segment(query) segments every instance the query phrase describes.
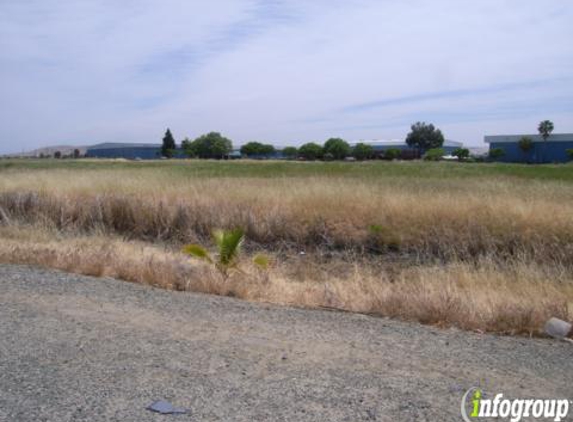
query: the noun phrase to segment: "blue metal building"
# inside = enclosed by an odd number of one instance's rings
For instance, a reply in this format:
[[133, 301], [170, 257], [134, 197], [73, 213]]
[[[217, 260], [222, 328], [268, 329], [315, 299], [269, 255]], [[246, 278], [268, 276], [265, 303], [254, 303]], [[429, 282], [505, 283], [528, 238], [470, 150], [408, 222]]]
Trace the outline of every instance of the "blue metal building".
[[[551, 134], [545, 142], [540, 135], [511, 135], [485, 136], [485, 142], [489, 144], [489, 150], [498, 149], [503, 150], [503, 155], [496, 160], [506, 162], [543, 163], [562, 163], [570, 160], [567, 150], [573, 149], [573, 134]], [[530, 150], [524, 152], [520, 147], [519, 142], [524, 137], [530, 138], [532, 142], [532, 146]]]
[[86, 157], [95, 158], [114, 158], [137, 159], [157, 159], [161, 157], [161, 144], [141, 144], [119, 143], [103, 143], [88, 147], [86, 153]]
[[[136, 159], [157, 159], [161, 158], [161, 144], [153, 144], [117, 143], [103, 143], [87, 147], [86, 153], [86, 157], [97, 158], [113, 158]], [[180, 149], [176, 149], [174, 156], [176, 158], [180, 158], [184, 157], [184, 152]]]

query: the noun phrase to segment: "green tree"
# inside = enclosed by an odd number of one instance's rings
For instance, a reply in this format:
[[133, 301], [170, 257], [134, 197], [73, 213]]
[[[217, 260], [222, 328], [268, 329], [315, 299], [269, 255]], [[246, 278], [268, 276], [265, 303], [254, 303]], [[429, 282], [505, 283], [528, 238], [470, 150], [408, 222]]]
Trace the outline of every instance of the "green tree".
[[357, 160], [366, 160], [370, 159], [374, 157], [374, 148], [370, 145], [363, 143], [359, 143], [354, 146], [352, 154]]
[[240, 147], [240, 151], [242, 155], [248, 156], [259, 155], [262, 147], [263, 146], [261, 143], [257, 142], [249, 142]]
[[323, 157], [323, 148], [319, 145], [315, 143], [310, 142], [303, 145], [299, 148], [299, 155], [304, 158], [308, 160], [314, 160], [319, 159]]
[[407, 145], [418, 150], [421, 153], [427, 150], [442, 147], [444, 142], [444, 137], [442, 133], [439, 129], [435, 128], [433, 124], [427, 124], [424, 122], [416, 122], [411, 127], [411, 131], [407, 136], [406, 141]]
[[248, 156], [269, 156], [275, 153], [276, 151], [273, 145], [267, 144], [263, 144], [259, 142], [249, 142], [241, 147], [241, 154]]
[[295, 147], [291, 147], [293, 146], [289, 147], [285, 147], [282, 151], [283, 156], [284, 156], [289, 159], [294, 159], [298, 157], [298, 149]]
[[351, 147], [347, 142], [340, 138], [330, 138], [324, 143], [323, 151], [325, 155], [330, 154], [333, 159], [340, 160], [344, 159], [347, 156], [351, 154]]
[[61, 151], [55, 151], [54, 156], [54, 158], [58, 159], [62, 158], [62, 154]]
[[543, 157], [545, 162], [546, 157], [547, 141], [554, 129], [554, 123], [549, 120], [544, 120], [539, 123], [538, 127], [538, 131], [540, 135], [541, 135], [544, 141], [544, 154], [543, 152], [544, 157]]
[[194, 141], [185, 143], [184, 150], [186, 154], [191, 157], [210, 158], [220, 159], [226, 157], [232, 150], [232, 141], [224, 137], [219, 132], [211, 132], [195, 139]]
[[538, 131], [539, 133], [546, 142], [547, 140], [553, 131], [554, 129], [554, 123], [549, 120], [544, 120], [539, 123], [538, 127]]
[[263, 144], [262, 150], [261, 151], [263, 155], [270, 156], [276, 153], [276, 150], [274, 146], [270, 144]]
[[569, 161], [573, 161], [573, 149], [568, 149], [567, 148], [566, 153], [568, 157]]
[[195, 157], [192, 147], [192, 141], [187, 137], [183, 139], [181, 143], [181, 147], [183, 151], [187, 156], [191, 157]]
[[464, 161], [468, 159], [470, 154], [470, 153], [469, 149], [465, 148], [457, 148], [452, 151], [452, 155], [458, 158], [458, 161]]
[[489, 154], [488, 155], [490, 159], [495, 160], [499, 159], [505, 155], [505, 150], [504, 152], [503, 148], [494, 148], [489, 150]]
[[162, 141], [161, 154], [164, 157], [171, 158], [173, 155], [176, 149], [176, 145], [175, 140], [169, 128], [168, 127]]
[[445, 154], [445, 150], [442, 148], [433, 148], [428, 150], [427, 151], [422, 158], [427, 161], [440, 161]]
[[78, 149], [74, 149], [73, 153], [73, 157], [76, 159], [80, 157], [80, 150]]
[[531, 138], [526, 136], [524, 136], [519, 140], [518, 145], [519, 147], [523, 153], [524, 157], [524, 161], [526, 161], [526, 157], [528, 153], [533, 147], [533, 142]]
[[390, 148], [384, 151], [384, 158], [388, 160], [392, 160], [397, 159], [401, 157], [402, 152], [400, 149], [396, 148]]

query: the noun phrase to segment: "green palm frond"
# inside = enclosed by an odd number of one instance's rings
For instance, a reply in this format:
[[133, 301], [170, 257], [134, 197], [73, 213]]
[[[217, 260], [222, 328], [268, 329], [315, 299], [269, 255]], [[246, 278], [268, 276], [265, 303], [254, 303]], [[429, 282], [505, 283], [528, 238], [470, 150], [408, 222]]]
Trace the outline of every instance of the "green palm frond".
[[244, 238], [244, 231], [239, 228], [232, 230], [218, 230], [214, 232], [214, 239], [218, 249], [219, 253], [218, 263], [222, 266], [233, 266], [240, 251], [240, 248]]
[[190, 244], [183, 247], [182, 251], [188, 255], [199, 259], [205, 260], [209, 262], [213, 262], [207, 250], [201, 246], [199, 245], [194, 244]]

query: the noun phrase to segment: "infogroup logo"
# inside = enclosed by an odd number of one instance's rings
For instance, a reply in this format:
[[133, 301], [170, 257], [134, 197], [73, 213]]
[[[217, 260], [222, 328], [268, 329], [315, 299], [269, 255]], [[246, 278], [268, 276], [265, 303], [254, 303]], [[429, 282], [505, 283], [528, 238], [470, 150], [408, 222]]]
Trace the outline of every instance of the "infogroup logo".
[[493, 399], [486, 399], [481, 389], [473, 387], [464, 394], [461, 404], [461, 415], [465, 422], [474, 422], [481, 418], [509, 419], [512, 422], [519, 422], [524, 418], [531, 418], [548, 420], [556, 422], [560, 422], [568, 415], [571, 402], [566, 399], [503, 399], [504, 395], [501, 393], [496, 394]]

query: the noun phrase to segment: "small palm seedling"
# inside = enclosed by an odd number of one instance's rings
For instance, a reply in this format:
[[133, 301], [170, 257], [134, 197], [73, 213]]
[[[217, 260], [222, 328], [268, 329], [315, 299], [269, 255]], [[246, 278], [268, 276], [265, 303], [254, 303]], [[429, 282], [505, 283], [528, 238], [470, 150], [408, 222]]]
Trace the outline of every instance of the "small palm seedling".
[[216, 230], [213, 234], [213, 239], [218, 252], [217, 257], [214, 259], [205, 248], [200, 245], [194, 244], [187, 245], [183, 248], [183, 252], [191, 256], [213, 264], [223, 277], [224, 279], [228, 278], [232, 269], [236, 268], [241, 246], [244, 239], [244, 233], [241, 228], [230, 230]]
[[[214, 243], [217, 249], [217, 255], [214, 259], [205, 247], [195, 244], [186, 245], [183, 249], [183, 252], [192, 257], [200, 259], [214, 265], [225, 280], [228, 279], [232, 270], [239, 270], [238, 265], [241, 246], [244, 240], [244, 231], [239, 228], [231, 230], [216, 230], [213, 234]], [[265, 255], [259, 254], [253, 258], [253, 264], [262, 270], [268, 269], [271, 260]]]

